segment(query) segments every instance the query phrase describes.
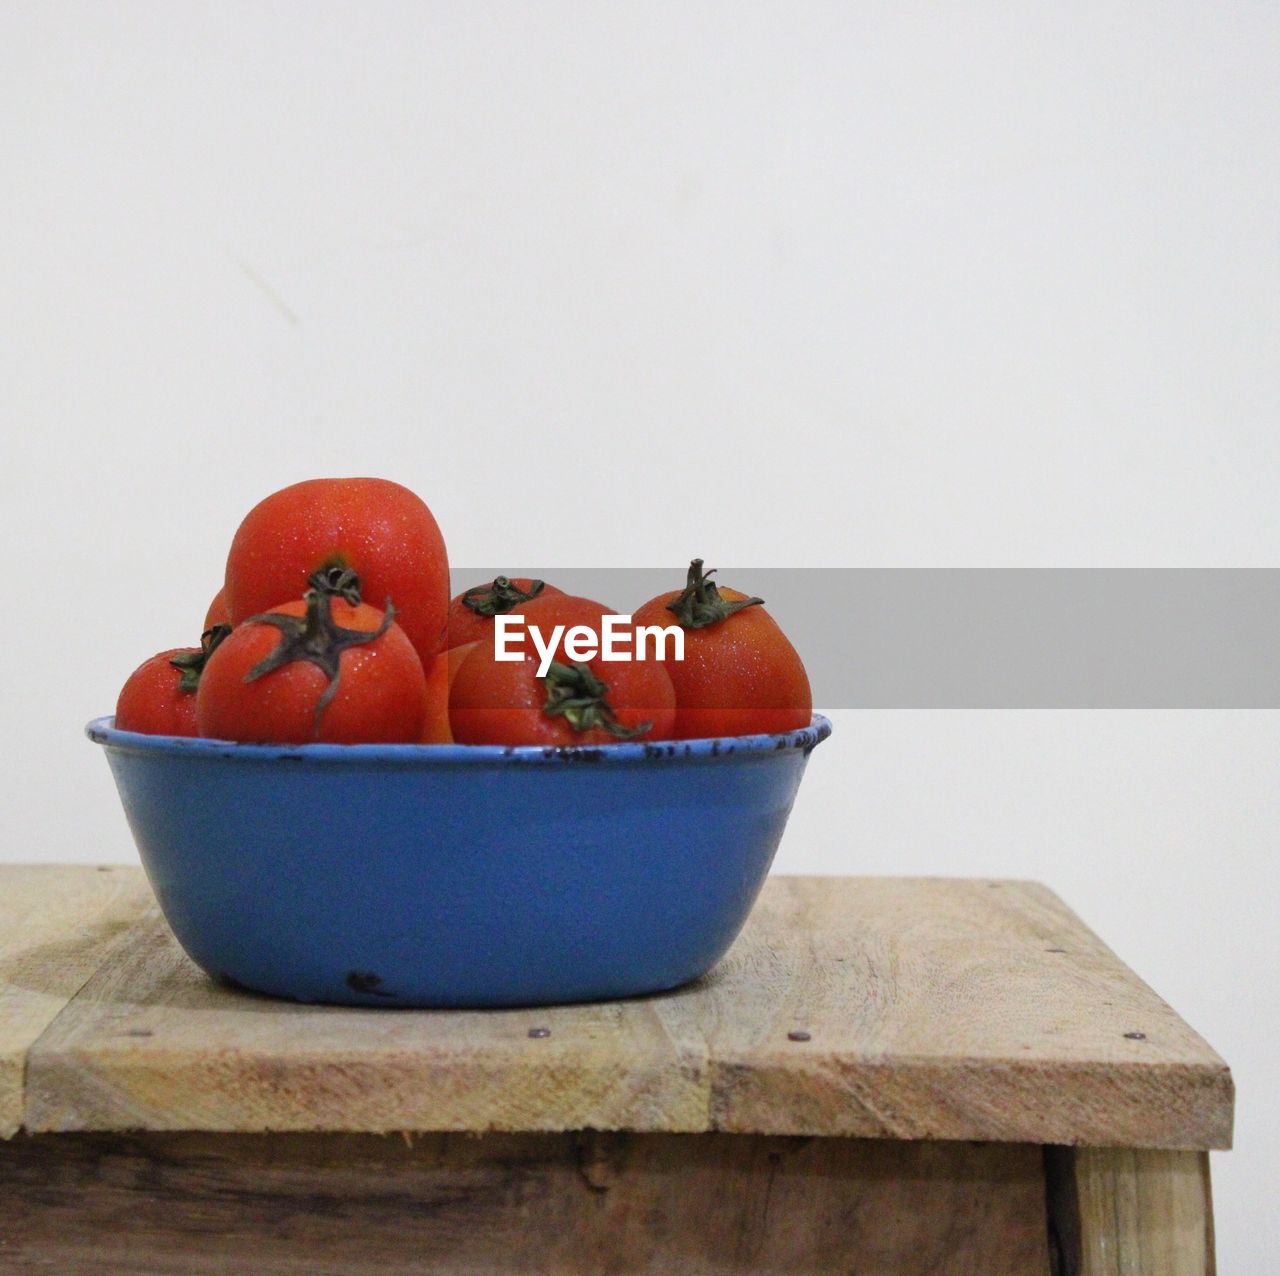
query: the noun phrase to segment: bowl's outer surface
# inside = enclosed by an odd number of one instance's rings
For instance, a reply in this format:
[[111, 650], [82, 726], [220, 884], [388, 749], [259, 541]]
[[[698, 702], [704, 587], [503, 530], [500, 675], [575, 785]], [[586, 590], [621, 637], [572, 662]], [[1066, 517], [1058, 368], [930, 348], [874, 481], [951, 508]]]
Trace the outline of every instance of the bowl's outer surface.
[[773, 859], [809, 753], [831, 728], [817, 716], [810, 727], [781, 736], [559, 750], [463, 746], [253, 746], [116, 732], [109, 717], [89, 724], [89, 737], [104, 745], [140, 855], [165, 917], [187, 953], [213, 977], [296, 1000], [391, 1006], [497, 1006], [608, 999], [672, 988], [703, 974], [725, 953], [743, 925]]

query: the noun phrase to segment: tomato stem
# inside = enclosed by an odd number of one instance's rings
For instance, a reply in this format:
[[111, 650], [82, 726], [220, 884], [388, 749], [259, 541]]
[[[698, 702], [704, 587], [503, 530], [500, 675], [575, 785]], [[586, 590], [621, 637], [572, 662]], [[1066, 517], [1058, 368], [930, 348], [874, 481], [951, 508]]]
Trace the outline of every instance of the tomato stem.
[[198, 689], [200, 676], [210, 656], [231, 631], [231, 626], [227, 624], [217, 624], [202, 633], [200, 649], [184, 652], [170, 659], [169, 664], [182, 672], [178, 687], [179, 692], [193, 693]]
[[720, 622], [739, 611], [763, 603], [763, 599], [755, 597], [731, 601], [721, 597], [716, 583], [709, 580], [715, 569], [704, 572], [702, 558], [693, 558], [688, 569], [686, 587], [679, 597], [667, 604], [667, 608], [685, 629], [700, 629]]
[[332, 564], [319, 569], [307, 579], [312, 588], [333, 596], [341, 597], [352, 606], [358, 606], [362, 600], [362, 583], [357, 573], [351, 568], [342, 564]]
[[542, 580], [532, 580], [528, 591], [521, 590], [509, 578], [499, 575], [491, 583], [467, 589], [462, 596], [463, 604], [482, 617], [491, 617], [509, 612], [516, 606], [537, 597], [546, 586]]
[[264, 613], [250, 617], [245, 623], [263, 623], [272, 625], [282, 632], [279, 645], [244, 675], [243, 682], [252, 682], [286, 664], [296, 661], [305, 661], [319, 667], [329, 679], [328, 685], [316, 705], [314, 713], [317, 734], [322, 714], [338, 690], [341, 652], [355, 646], [371, 643], [387, 632], [394, 620], [395, 610], [389, 597], [381, 623], [373, 631], [350, 629], [338, 625], [332, 618], [332, 600], [336, 592], [345, 598], [347, 593], [317, 587], [307, 591], [304, 596], [306, 611], [303, 617], [280, 613]]
[[606, 699], [608, 685], [596, 677], [586, 664], [553, 662], [542, 680], [549, 692], [542, 711], [550, 717], [563, 716], [576, 731], [583, 732], [599, 727], [620, 739], [633, 739], [653, 729], [651, 721], [630, 729], [617, 721], [615, 712]]

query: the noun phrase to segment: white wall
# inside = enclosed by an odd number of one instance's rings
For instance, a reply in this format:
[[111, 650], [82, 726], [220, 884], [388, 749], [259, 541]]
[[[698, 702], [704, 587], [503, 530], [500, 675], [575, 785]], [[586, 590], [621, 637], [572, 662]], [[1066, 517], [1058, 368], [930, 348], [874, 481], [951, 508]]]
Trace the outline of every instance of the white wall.
[[[316, 473], [380, 473], [415, 486], [435, 508], [459, 563], [678, 564], [693, 552], [764, 565], [1276, 565], [1280, 541], [1277, 333], [1280, 10], [1271, 5], [570, 4], [11, 3], [0, 10], [0, 421], [0, 532], [12, 575], [0, 683], [7, 712], [3, 859], [132, 859], [103, 760], [77, 734], [141, 658], [194, 636], [240, 513], [273, 487]], [[1230, 1059], [1240, 1087], [1237, 1151], [1214, 1159], [1222, 1271], [1266, 1270], [1279, 1165], [1275, 1095], [1276, 713], [847, 713], [814, 762], [778, 867], [788, 871], [1012, 874], [1048, 880]]]

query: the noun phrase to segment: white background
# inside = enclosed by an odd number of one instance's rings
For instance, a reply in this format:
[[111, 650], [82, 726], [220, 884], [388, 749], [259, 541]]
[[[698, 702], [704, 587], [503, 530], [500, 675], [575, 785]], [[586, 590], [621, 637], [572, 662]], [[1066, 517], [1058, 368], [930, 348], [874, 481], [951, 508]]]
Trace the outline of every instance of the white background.
[[[195, 638], [238, 517], [267, 491], [305, 476], [368, 472], [402, 480], [427, 497], [459, 563], [682, 565], [691, 554], [763, 565], [1278, 566], [1280, 9], [1272, 4], [1069, 5], [461, 3], [8, 3], [0, 11], [0, 415], [0, 543], [7, 549], [3, 859], [129, 860], [135, 857], [102, 759], [78, 734], [145, 655]], [[1273, 1268], [1277, 1136], [1276, 713], [840, 713], [835, 738], [816, 753], [777, 867], [789, 872], [1003, 874], [1047, 880], [1229, 1058], [1239, 1087], [1236, 1151], [1214, 1157], [1222, 1271], [1248, 1274]]]

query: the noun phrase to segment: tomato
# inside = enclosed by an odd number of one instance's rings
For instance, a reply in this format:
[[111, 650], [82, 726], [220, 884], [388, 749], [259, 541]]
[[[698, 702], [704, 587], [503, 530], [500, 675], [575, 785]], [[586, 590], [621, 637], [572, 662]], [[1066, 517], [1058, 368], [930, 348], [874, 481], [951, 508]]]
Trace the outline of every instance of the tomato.
[[[524, 657], [517, 661], [497, 661], [493, 642], [478, 642], [459, 667], [450, 695], [450, 720], [454, 737], [459, 743], [562, 746], [607, 744], [630, 738], [669, 739], [675, 716], [675, 695], [669, 675], [660, 661], [605, 662], [597, 658], [573, 662], [564, 651], [566, 633], [554, 647], [555, 663], [544, 678], [537, 675], [540, 657], [526, 636]], [[593, 601], [558, 594], [529, 602], [519, 608], [528, 626], [537, 625], [545, 641], [550, 642], [555, 625], [583, 626], [599, 638], [602, 619], [610, 610]]]
[[758, 599], [716, 585], [702, 569], [702, 559], [692, 560], [685, 589], [662, 594], [637, 609], [632, 618], [635, 626], [680, 624], [684, 629], [684, 660], [674, 660], [669, 646], [665, 663], [675, 688], [677, 704], [674, 738], [699, 738], [788, 731], [809, 725], [812, 714], [812, 697], [808, 677], [798, 653]]
[[268, 614], [246, 618], [220, 645], [206, 664], [196, 696], [197, 722], [202, 736], [246, 742], [289, 743], [411, 743], [420, 740], [426, 708], [426, 686], [421, 661], [393, 614], [314, 589], [302, 600], [278, 605]]
[[203, 635], [200, 647], [171, 649], [157, 654], [140, 665], [124, 684], [116, 705], [115, 726], [121, 730], [179, 736], [197, 736], [196, 692], [202, 671], [212, 651], [218, 646], [229, 631], [227, 626], [211, 626]]
[[449, 696], [460, 665], [475, 647], [475, 642], [461, 646], [451, 648], [437, 656], [426, 676], [426, 697], [427, 707], [421, 738], [421, 743], [454, 743], [449, 718]]
[[199, 649], [175, 648], [156, 654], [138, 667], [125, 683], [118, 698], [115, 714], [115, 725], [119, 730], [179, 736], [197, 736], [199, 732], [196, 723], [196, 696], [180, 690], [181, 672], [172, 663], [173, 658], [196, 654]]
[[389, 599], [394, 606], [398, 624], [413, 644], [425, 668], [443, 647], [449, 592], [446, 546], [430, 509], [413, 493], [395, 482], [374, 478], [305, 480], [270, 495], [251, 510], [235, 534], [226, 565], [225, 598], [233, 625], [288, 598], [298, 598], [314, 575], [332, 568], [349, 568], [358, 575], [364, 601], [383, 609]]
[[230, 619], [225, 600], [225, 586], [217, 591], [210, 604], [205, 617], [204, 630], [207, 631], [220, 624], [229, 625]]
[[497, 576], [494, 580], [467, 590], [453, 598], [449, 605], [447, 627], [448, 631], [447, 644], [451, 648], [493, 636], [493, 616], [508, 613], [537, 597], [563, 596], [563, 591], [542, 581], [528, 578]]

